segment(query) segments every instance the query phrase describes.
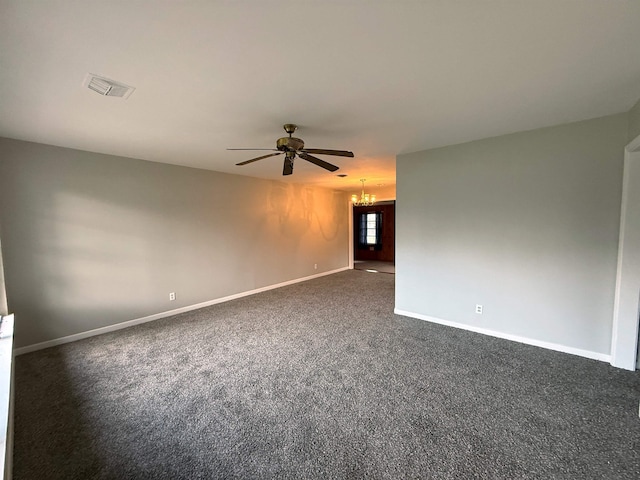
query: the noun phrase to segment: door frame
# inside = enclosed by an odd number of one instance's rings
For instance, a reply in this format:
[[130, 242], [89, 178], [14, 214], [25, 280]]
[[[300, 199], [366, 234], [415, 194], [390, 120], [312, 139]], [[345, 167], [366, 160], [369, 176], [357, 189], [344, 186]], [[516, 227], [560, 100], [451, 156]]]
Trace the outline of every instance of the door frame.
[[[354, 207], [350, 198], [348, 201], [348, 216], [349, 238], [348, 265], [349, 269], [354, 269], [354, 259], [355, 255], [354, 244], [354, 219], [353, 215]], [[382, 198], [376, 199], [376, 203], [381, 202], [386, 202], [391, 201], [395, 202], [395, 207], [396, 215], [397, 217], [397, 201], [395, 197], [391, 198]], [[396, 229], [395, 231], [396, 223], [394, 218], [394, 237], [396, 234]], [[394, 243], [394, 250], [395, 248], [395, 241]], [[394, 257], [395, 259], [395, 252]]]
[[348, 199], [348, 220], [349, 238], [348, 265], [349, 269], [354, 269], [354, 244], [353, 246], [354, 240], [354, 236], [353, 229], [354, 231], [353, 222], [354, 221], [353, 214], [353, 203]]
[[611, 344], [611, 365], [628, 370], [636, 370], [637, 362], [639, 324], [640, 310], [640, 269], [638, 264], [640, 257], [640, 229], [637, 221], [633, 221], [634, 216], [640, 215], [640, 208], [632, 202], [630, 198], [640, 195], [640, 134], [625, 147], [619, 242]]

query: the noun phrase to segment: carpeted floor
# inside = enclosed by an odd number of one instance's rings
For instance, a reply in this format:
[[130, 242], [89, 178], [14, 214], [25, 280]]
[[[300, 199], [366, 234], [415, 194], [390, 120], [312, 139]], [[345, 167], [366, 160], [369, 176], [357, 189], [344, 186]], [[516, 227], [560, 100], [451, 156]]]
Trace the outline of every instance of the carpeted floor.
[[637, 373], [619, 370], [603, 363], [393, 315], [394, 276], [347, 271], [97, 337], [16, 357], [14, 479], [253, 479], [400, 478], [467, 479], [563, 478], [640, 479], [640, 379]]

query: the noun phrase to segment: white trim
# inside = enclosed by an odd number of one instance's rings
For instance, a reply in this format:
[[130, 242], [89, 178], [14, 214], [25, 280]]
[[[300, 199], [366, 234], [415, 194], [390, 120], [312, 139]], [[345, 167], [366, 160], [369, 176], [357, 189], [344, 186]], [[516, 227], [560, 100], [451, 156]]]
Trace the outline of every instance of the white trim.
[[623, 368], [630, 370], [635, 369], [635, 358], [622, 358], [621, 351], [625, 350], [620, 343], [626, 343], [624, 335], [619, 336], [618, 333], [620, 326], [620, 301], [622, 280], [624, 242], [626, 224], [627, 198], [629, 179], [629, 169], [630, 153], [625, 149], [624, 159], [623, 180], [620, 221], [617, 266], [612, 327], [611, 344], [611, 364], [616, 367]]
[[349, 238], [348, 261], [349, 269], [354, 269], [354, 225], [353, 210], [353, 206], [349, 196], [348, 201], [348, 223], [349, 233], [348, 238]]
[[341, 272], [349, 269], [349, 267], [343, 267], [341, 268], [304, 277], [235, 294], [180, 308], [126, 321], [55, 339], [14, 349], [14, 356], [30, 353], [39, 350], [72, 342], [102, 334], [111, 332], [148, 322], [217, 304], [274, 289]]
[[600, 361], [609, 362], [611, 358], [610, 355], [548, 342], [542, 341], [498, 331], [473, 326], [416, 313], [397, 309], [393, 309], [395, 314], [418, 319], [434, 323], [461, 329], [512, 341], [579, 356]]
[[0, 337], [0, 414], [2, 417], [0, 424], [2, 427], [0, 433], [0, 444], [3, 448], [0, 452], [0, 478], [5, 479], [10, 479], [11, 475], [13, 444], [13, 389], [14, 368], [12, 352], [13, 350], [13, 334], [14, 314], [9, 315], [0, 316], [0, 320], [4, 328]]
[[[623, 181], [620, 220], [619, 240], [616, 279], [611, 341], [611, 365], [628, 370], [637, 370], [637, 360], [636, 356], [638, 345], [638, 318], [632, 318], [629, 314], [630, 307], [628, 298], [623, 301], [623, 291], [629, 288], [628, 281], [623, 281], [623, 271], [625, 264], [625, 240], [627, 227], [626, 223], [628, 215], [628, 198], [631, 186], [630, 174], [631, 164], [640, 161], [640, 135], [639, 135], [625, 147], [624, 156]], [[636, 248], [633, 244], [628, 247], [627, 252]], [[628, 296], [628, 291], [624, 296]]]

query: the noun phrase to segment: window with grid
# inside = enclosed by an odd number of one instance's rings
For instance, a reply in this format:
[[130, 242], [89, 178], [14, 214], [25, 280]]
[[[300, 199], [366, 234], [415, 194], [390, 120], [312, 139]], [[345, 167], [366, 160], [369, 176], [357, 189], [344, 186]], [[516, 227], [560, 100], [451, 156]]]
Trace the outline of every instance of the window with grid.
[[382, 212], [369, 212], [360, 214], [360, 235], [359, 242], [361, 246], [369, 246], [380, 247], [382, 243], [381, 233], [382, 229]]

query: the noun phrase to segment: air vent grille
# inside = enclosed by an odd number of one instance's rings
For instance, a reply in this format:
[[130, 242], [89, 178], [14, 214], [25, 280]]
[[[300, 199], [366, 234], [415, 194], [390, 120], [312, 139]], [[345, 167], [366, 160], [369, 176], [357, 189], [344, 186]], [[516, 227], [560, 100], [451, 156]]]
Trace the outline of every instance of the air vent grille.
[[115, 97], [128, 98], [135, 89], [135, 88], [119, 82], [103, 77], [89, 73], [85, 78], [83, 85], [101, 95]]

